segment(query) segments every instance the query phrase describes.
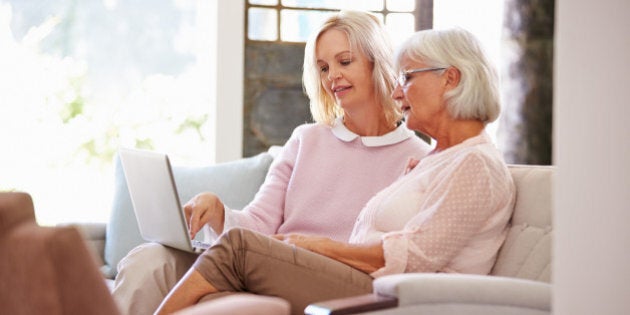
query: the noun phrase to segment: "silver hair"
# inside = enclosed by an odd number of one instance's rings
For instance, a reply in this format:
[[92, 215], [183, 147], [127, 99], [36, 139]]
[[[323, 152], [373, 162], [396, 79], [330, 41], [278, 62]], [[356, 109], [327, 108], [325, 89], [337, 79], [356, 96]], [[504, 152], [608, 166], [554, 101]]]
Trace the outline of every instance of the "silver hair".
[[422, 62], [431, 67], [454, 67], [460, 71], [461, 75], [458, 86], [445, 94], [448, 112], [456, 119], [474, 119], [479, 120], [487, 124], [497, 119], [500, 113], [500, 105], [499, 82], [497, 72], [477, 38], [470, 32], [460, 28], [455, 28], [444, 30], [426, 30], [417, 32], [404, 42], [397, 53], [396, 60], [400, 63], [401, 58], [405, 57], [415, 62]]

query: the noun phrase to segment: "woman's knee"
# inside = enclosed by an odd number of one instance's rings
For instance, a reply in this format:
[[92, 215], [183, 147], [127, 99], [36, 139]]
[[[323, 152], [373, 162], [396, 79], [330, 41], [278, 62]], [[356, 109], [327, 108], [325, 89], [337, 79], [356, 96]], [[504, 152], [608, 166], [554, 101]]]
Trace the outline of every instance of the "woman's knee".
[[131, 250], [118, 264], [118, 271], [120, 272], [124, 270], [142, 273], [150, 273], [156, 269], [173, 268], [180, 263], [186, 263], [186, 253], [178, 253], [179, 251], [157, 243], [144, 243]]
[[251, 232], [250, 230], [244, 228], [238, 227], [233, 227], [235, 228], [230, 228], [230, 229], [223, 233], [222, 237], [223, 237], [233, 242], [236, 241], [240, 241], [243, 237], [244, 234], [247, 234]]
[[[223, 232], [215, 244], [205, 251], [194, 265], [204, 270], [207, 265], [215, 266], [220, 263], [223, 264], [228, 261], [237, 262], [242, 261], [250, 250], [265, 237], [263, 235], [244, 228], [235, 227]], [[258, 248], [258, 251], [263, 251]]]
[[265, 244], [269, 241], [269, 237], [254, 231], [244, 228], [236, 227], [230, 229], [223, 234], [223, 245], [226, 245], [230, 247], [234, 250], [249, 250], [255, 248], [259, 250], [262, 246], [266, 248]]

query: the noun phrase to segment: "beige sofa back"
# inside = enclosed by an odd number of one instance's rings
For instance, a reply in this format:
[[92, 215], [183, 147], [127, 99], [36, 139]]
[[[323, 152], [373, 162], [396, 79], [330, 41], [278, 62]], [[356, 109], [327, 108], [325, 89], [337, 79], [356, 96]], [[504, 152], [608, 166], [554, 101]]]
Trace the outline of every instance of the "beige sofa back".
[[507, 238], [499, 253], [497, 260], [491, 274], [494, 275], [549, 282], [551, 278], [552, 210], [552, 193], [551, 188], [555, 167], [551, 166], [510, 165], [509, 168], [515, 182], [517, 194], [514, 212], [511, 221], [511, 227], [508, 233]]

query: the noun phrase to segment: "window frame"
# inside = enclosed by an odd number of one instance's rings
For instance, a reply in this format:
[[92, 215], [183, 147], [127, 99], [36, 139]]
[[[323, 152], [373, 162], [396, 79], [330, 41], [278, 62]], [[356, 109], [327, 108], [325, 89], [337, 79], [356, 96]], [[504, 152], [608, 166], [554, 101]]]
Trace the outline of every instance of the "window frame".
[[[278, 0], [276, 5], [251, 4], [249, 0], [245, 0], [245, 23], [244, 27], [245, 33], [244, 39], [246, 43], [253, 42], [262, 42], [288, 44], [303, 43], [305, 42], [286, 41], [281, 39], [282, 18], [281, 13], [282, 9], [321, 12], [336, 12], [341, 10], [339, 9], [292, 6], [283, 5], [282, 0]], [[277, 13], [276, 28], [277, 36], [275, 40], [258, 40], [249, 38], [249, 12], [250, 8], [274, 9]], [[433, 0], [415, 0], [415, 9], [412, 11], [396, 11], [388, 10], [386, 4], [386, 0], [382, 0], [384, 4], [382, 10], [370, 10], [369, 12], [380, 14], [386, 19], [388, 14], [393, 13], [411, 13], [414, 17], [415, 23], [415, 31], [432, 28], [433, 24]]]

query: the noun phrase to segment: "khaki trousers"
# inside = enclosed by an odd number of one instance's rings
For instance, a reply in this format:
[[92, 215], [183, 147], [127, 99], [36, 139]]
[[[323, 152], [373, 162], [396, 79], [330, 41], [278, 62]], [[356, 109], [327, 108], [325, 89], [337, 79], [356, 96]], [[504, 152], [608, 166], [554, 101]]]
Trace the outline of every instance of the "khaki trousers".
[[118, 263], [118, 274], [116, 278], [112, 294], [120, 310], [122, 315], [152, 315], [168, 293], [183, 276], [199, 255], [178, 250], [155, 243], [145, 243], [135, 248]]
[[290, 302], [292, 314], [304, 314], [304, 308], [309, 304], [314, 302], [369, 293], [372, 292], [372, 277], [367, 274], [335, 260], [285, 243], [249, 230], [237, 228], [228, 231], [221, 236], [213, 246], [200, 255], [193, 267], [209, 282], [220, 291], [244, 291], [264, 295], [281, 297]]

